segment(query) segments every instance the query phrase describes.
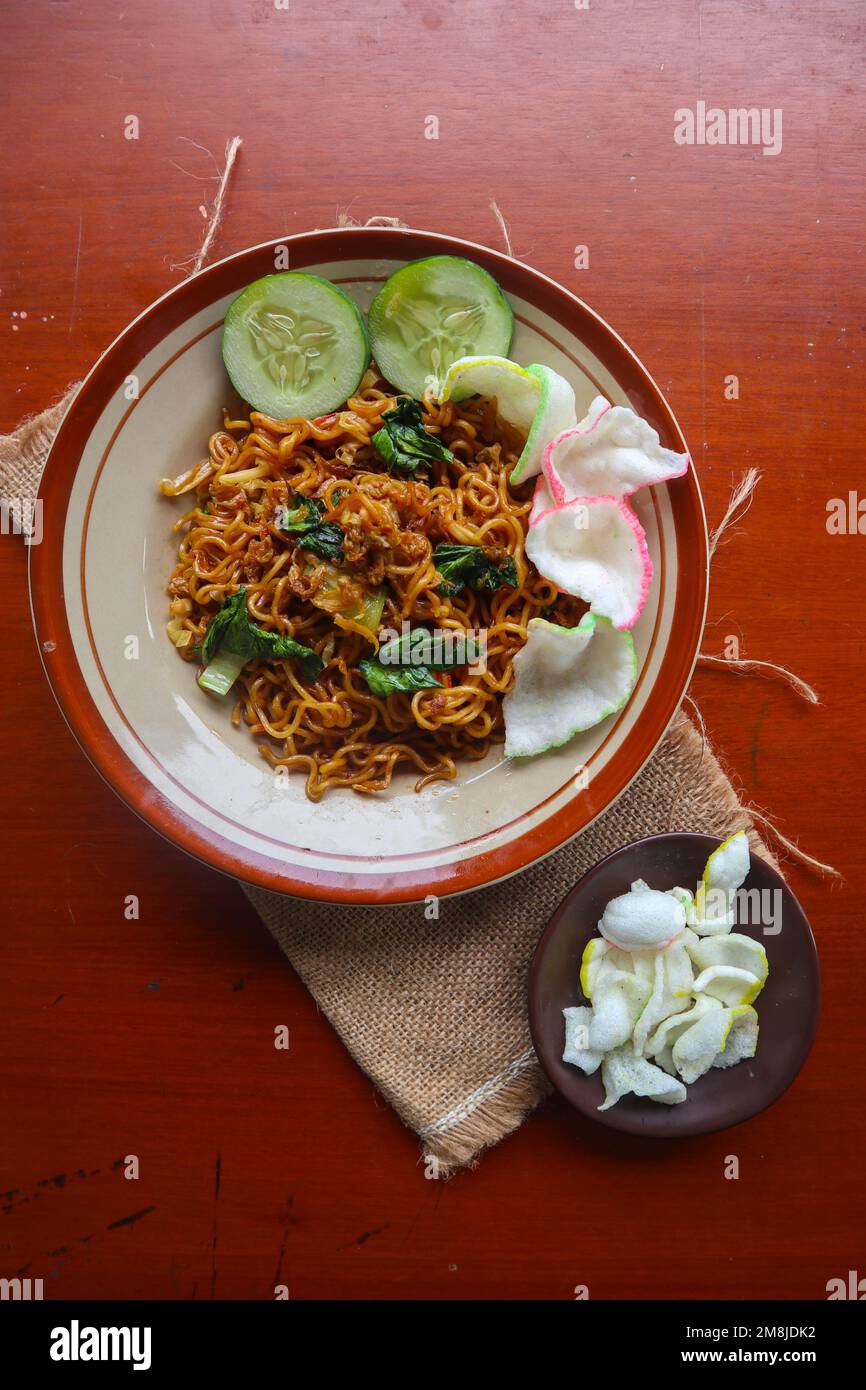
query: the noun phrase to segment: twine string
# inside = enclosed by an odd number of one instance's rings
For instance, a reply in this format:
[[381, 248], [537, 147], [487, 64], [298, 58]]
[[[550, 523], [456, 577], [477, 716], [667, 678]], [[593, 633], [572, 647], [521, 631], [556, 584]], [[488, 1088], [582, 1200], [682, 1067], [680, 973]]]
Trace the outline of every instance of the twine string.
[[506, 253], [510, 258], [514, 259], [514, 254], [512, 248], [508, 226], [500, 209], [496, 201], [492, 200], [489, 205], [495, 216], [501, 232], [505, 247]]
[[[184, 261], [171, 265], [172, 270], [185, 270], [188, 277], [198, 272], [202, 267], [209, 254], [212, 243], [221, 223], [224, 211], [224, 203], [230, 179], [242, 141], [241, 137], [235, 136], [226, 144], [225, 163], [219, 178], [218, 185], [203, 239], [198, 251], [191, 257]], [[203, 150], [214, 160], [212, 153], [190, 139], [190, 143]]]
[[728, 658], [701, 652], [698, 656], [698, 662], [705, 665], [714, 665], [743, 673], [772, 674], [777, 675], [809, 703], [816, 705], [822, 703], [815, 689], [789, 669], [776, 663], [765, 660], [738, 658]]
[[749, 468], [733, 491], [726, 510], [720, 522], [711, 534], [709, 540], [709, 558], [712, 559], [723, 535], [735, 521], [740, 521], [752, 505], [756, 488], [761, 475], [756, 468]]
[[[809, 703], [815, 705], [820, 703], [818, 694], [808, 683], [787, 668], [771, 661], [752, 659], [731, 659], [702, 652], [698, 654], [698, 662], [742, 674], [777, 675]], [[710, 536], [709, 557], [710, 563], [719, 544], [725, 534], [751, 507], [760, 475], [757, 469], [750, 467], [734, 487], [723, 517]], [[793, 858], [822, 875], [834, 877], [840, 880], [844, 877], [835, 867], [812, 856], [783, 834], [766, 814], [744, 803], [744, 807], [753, 820], [758, 820], [789, 853]], [[695, 712], [703, 749], [711, 746], [706, 724], [695, 700], [688, 693], [684, 698]], [[677, 789], [671, 809], [669, 825], [673, 823], [675, 808], [682, 784]]]
[[[383, 215], [374, 215], [362, 221], [352, 216], [350, 203], [349, 207], [337, 210], [335, 224], [338, 228], [345, 229], [364, 227], [376, 227], [408, 229], [408, 224], [398, 217]], [[515, 259], [507, 223], [497, 202], [493, 200], [488, 204], [494, 215], [501, 234], [506, 254], [511, 258]], [[315, 228], [317, 232], [327, 228]]]
[[832, 877], [843, 883], [845, 878], [840, 871], [831, 865], [811, 856], [796, 843], [785, 836], [774, 822], [763, 812], [752, 806], [746, 808], [751, 818], [757, 821], [768, 830], [776, 840], [788, 850], [790, 854], [800, 862], [824, 876]]

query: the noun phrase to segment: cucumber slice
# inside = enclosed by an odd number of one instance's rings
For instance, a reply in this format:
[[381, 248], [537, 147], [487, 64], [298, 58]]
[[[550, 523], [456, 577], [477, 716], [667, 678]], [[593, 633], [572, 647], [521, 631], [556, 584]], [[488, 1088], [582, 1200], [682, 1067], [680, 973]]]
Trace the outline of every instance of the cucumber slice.
[[489, 273], [469, 260], [448, 256], [435, 256], [408, 263], [390, 276], [373, 301], [367, 318], [374, 358], [386, 381], [419, 400], [427, 388], [438, 390], [452, 361], [468, 355], [507, 356], [514, 330], [513, 311], [499, 286]]
[[252, 283], [233, 301], [226, 314], [222, 338], [223, 361], [234, 388], [250, 406], [274, 418], [318, 417], [339, 408], [356, 390], [370, 360], [369, 342], [362, 315], [353, 301], [336, 286], [319, 276], [287, 271], [267, 276]]

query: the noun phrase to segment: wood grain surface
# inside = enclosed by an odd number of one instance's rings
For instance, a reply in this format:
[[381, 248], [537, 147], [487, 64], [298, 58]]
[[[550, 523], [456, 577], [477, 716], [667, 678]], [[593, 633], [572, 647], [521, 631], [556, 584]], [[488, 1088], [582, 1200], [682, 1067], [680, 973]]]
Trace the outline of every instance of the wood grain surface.
[[[69, 734], [44, 681], [30, 626], [24, 547], [11, 535], [0, 538], [3, 858], [0, 1006], [0, 1275], [44, 1276], [46, 1297], [271, 1298], [278, 1282], [296, 1298], [570, 1298], [581, 1283], [593, 1297], [824, 1297], [827, 1280], [866, 1268], [862, 1156], [866, 1134], [863, 1073], [864, 594], [866, 535], [828, 533], [827, 502], [863, 490], [863, 352], [866, 329], [862, 232], [864, 7], [855, 0], [795, 5], [776, 0], [622, 0], [429, 3], [241, 0], [201, 3], [34, 0], [3, 6], [0, 92], [6, 137], [0, 180], [7, 232], [0, 253], [3, 429], [45, 405], [84, 370], [129, 320], [184, 273], [175, 266], [197, 248], [227, 138], [244, 137], [216, 255], [283, 234], [375, 214], [501, 246], [491, 200], [503, 209], [515, 253], [582, 296], [627, 338], [665, 390], [693, 448], [711, 521], [723, 512], [732, 482], [750, 465], [763, 474], [751, 513], [715, 558], [705, 650], [716, 654], [735, 635], [745, 656], [786, 663], [820, 690], [822, 705], [809, 708], [780, 682], [704, 669], [692, 685], [713, 740], [744, 792], [808, 850], [845, 873], [840, 888], [793, 867], [789, 876], [813, 923], [824, 967], [825, 1001], [817, 1044], [798, 1082], [769, 1112], [730, 1132], [670, 1145], [619, 1138], [552, 1101], [472, 1171], [446, 1183], [425, 1180], [416, 1143], [347, 1055], [233, 883], [190, 861], [137, 821], [99, 780]], [[706, 104], [783, 111], [783, 149], [675, 144], [674, 111]], [[290, 1026], [291, 1050], [274, 1051], [276, 1024]], [[124, 898], [140, 895], [141, 920], [124, 919]], [[740, 1179], [724, 1179], [726, 1156], [739, 1156]], [[139, 1156], [139, 1180], [124, 1177], [126, 1155]], [[139, 140], [124, 139], [126, 116], [139, 117]], [[438, 140], [425, 139], [426, 117], [438, 116]], [[739, 400], [725, 399], [728, 376], [739, 378]], [[575, 269], [577, 246], [588, 247], [589, 269]]]

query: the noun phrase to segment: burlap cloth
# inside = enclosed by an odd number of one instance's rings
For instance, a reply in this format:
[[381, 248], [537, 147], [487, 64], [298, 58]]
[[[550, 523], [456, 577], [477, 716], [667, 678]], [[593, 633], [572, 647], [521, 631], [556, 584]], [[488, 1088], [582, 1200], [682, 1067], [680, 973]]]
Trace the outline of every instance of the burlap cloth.
[[[644, 835], [670, 830], [702, 831], [722, 837], [745, 825], [755, 851], [774, 862], [715, 756], [690, 719], [680, 709], [657, 753], [619, 801], [575, 841], [534, 867], [490, 889], [440, 901], [438, 921], [425, 918], [424, 905], [356, 909], [306, 902], [247, 887], [243, 889], [359, 1065], [365, 1070], [444, 1175], [473, 1160], [481, 1149], [510, 1133], [550, 1089], [532, 1049], [527, 1024], [527, 972], [535, 944], [553, 910], [580, 876], [609, 852]], [[14, 513], [35, 494], [50, 443], [75, 388], [71, 388], [61, 402], [0, 440], [0, 501]]]

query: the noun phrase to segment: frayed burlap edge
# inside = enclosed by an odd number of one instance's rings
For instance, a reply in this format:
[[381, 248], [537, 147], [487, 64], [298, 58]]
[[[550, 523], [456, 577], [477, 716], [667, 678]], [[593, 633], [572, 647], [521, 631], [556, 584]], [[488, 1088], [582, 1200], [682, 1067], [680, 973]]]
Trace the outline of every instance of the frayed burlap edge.
[[14, 431], [7, 435], [0, 435], [0, 497], [5, 505], [17, 501], [33, 501], [38, 491], [39, 482], [49, 450], [61, 421], [81, 384], [76, 382], [68, 386], [56, 403], [45, 410], [24, 419]]
[[484, 1149], [495, 1144], [516, 1130], [539, 1103], [553, 1093], [553, 1088], [540, 1067], [533, 1051], [529, 1050], [519, 1058], [498, 1078], [479, 1089], [484, 1093], [473, 1106], [473, 1096], [438, 1123], [420, 1131], [424, 1162], [435, 1162], [437, 1177], [448, 1178], [460, 1168], [476, 1166]]

